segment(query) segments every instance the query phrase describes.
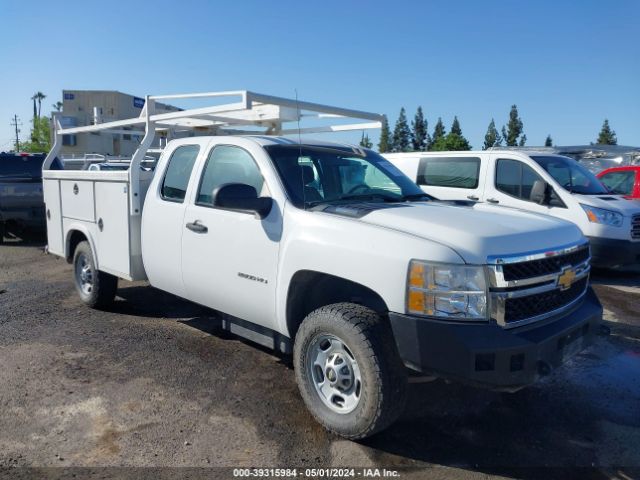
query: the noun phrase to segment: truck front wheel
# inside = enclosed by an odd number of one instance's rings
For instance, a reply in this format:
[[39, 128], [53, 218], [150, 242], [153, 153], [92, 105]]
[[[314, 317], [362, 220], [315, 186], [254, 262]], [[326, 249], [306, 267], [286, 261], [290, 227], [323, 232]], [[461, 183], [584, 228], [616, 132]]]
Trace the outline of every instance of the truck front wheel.
[[114, 276], [96, 269], [93, 259], [92, 251], [90, 245], [87, 241], [83, 241], [78, 244], [74, 253], [73, 265], [75, 286], [83, 303], [92, 308], [103, 308], [109, 305], [115, 297], [117, 287], [118, 279]]
[[340, 303], [319, 308], [308, 315], [302, 323], [296, 335], [294, 349], [294, 362], [297, 382], [305, 404], [319, 423], [332, 432], [350, 439], [361, 439], [372, 435], [384, 429], [396, 420], [403, 410], [406, 397], [406, 372], [397, 352], [390, 327], [381, 316], [369, 308], [349, 303]]

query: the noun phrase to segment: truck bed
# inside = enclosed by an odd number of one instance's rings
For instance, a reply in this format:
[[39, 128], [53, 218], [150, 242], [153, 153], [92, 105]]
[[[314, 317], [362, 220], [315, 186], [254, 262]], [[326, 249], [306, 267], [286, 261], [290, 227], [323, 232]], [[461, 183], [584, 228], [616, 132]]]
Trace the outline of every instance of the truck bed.
[[[128, 171], [99, 171], [45, 170], [43, 174], [43, 187], [47, 221], [49, 251], [56, 255], [67, 256], [72, 231], [82, 231], [90, 241], [98, 243], [91, 248], [95, 252], [98, 269], [128, 280], [146, 280], [146, 275], [141, 256], [141, 211], [136, 214], [131, 214], [129, 195], [130, 183]], [[153, 172], [140, 171], [140, 194], [142, 207], [147, 189], [153, 176]]]

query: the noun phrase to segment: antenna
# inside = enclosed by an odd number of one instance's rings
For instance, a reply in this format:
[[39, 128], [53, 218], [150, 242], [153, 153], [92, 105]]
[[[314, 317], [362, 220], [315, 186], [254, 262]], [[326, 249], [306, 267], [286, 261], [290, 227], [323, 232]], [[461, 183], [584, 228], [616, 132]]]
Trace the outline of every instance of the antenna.
[[[297, 87], [295, 90], [294, 88], [296, 105], [297, 119], [297, 124], [299, 144], [299, 148], [298, 167], [299, 165], [299, 161], [302, 156], [302, 144], [301, 139], [300, 120], [301, 114], [299, 106]], [[307, 205], [305, 191], [304, 175], [304, 171], [302, 167], [300, 167], [301, 182], [302, 190], [303, 204], [305, 211]]]

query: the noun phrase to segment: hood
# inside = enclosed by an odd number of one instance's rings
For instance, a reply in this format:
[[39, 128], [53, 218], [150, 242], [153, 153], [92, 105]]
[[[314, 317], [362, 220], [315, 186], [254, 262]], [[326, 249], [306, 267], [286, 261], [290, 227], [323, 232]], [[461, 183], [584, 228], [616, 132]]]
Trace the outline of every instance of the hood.
[[636, 199], [626, 197], [622, 195], [605, 194], [599, 195], [591, 195], [573, 194], [574, 197], [579, 203], [594, 207], [616, 211], [627, 217], [637, 214], [640, 214], [640, 202]]
[[581, 232], [573, 223], [551, 217], [503, 207], [480, 204], [464, 205], [433, 201], [397, 204], [397, 208], [370, 209], [363, 215], [349, 215], [346, 211], [350, 207], [342, 206], [343, 215], [357, 218], [362, 222], [407, 233], [448, 246], [457, 252], [468, 264], [483, 264], [487, 262], [487, 257], [515, 254], [551, 249], [585, 240]]

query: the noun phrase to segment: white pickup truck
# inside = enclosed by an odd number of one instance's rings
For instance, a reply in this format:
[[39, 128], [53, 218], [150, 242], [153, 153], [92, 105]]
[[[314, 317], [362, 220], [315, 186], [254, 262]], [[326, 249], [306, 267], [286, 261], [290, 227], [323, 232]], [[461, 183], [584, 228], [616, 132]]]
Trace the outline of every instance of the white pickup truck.
[[[139, 171], [134, 160], [129, 171], [43, 171], [50, 252], [71, 261], [79, 297], [90, 307], [103, 307], [115, 298], [118, 279], [147, 279], [152, 286], [220, 311], [225, 328], [282, 352], [293, 353], [296, 378], [303, 400], [316, 419], [329, 430], [348, 438], [364, 438], [391, 424], [403, 410], [408, 376], [440, 376], [496, 389], [515, 390], [532, 382], [590, 343], [600, 327], [603, 309], [589, 286], [589, 245], [576, 225], [549, 217], [458, 202], [435, 202], [395, 167], [373, 151], [340, 144], [293, 141], [281, 136], [239, 136], [202, 136], [172, 140], [165, 146], [154, 172]], [[135, 204], [132, 191], [141, 199]]]

